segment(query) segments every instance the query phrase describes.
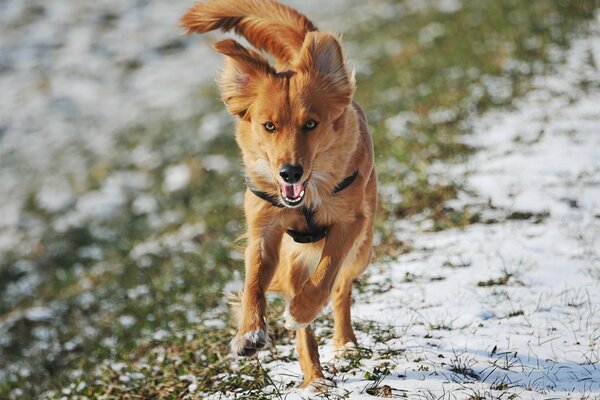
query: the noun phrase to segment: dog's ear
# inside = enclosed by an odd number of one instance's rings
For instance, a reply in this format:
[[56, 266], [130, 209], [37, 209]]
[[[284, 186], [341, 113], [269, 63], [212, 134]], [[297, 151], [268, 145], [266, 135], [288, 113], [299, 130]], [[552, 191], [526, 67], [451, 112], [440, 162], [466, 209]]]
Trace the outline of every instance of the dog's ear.
[[214, 49], [218, 52], [226, 56], [225, 66], [221, 75], [218, 81], [220, 87], [222, 98], [225, 103], [229, 113], [244, 119], [248, 117], [247, 113], [248, 109], [253, 102], [257, 94], [257, 86], [262, 79], [275, 75], [275, 71], [270, 65], [267, 60], [254, 51], [246, 48], [233, 39], [227, 39], [218, 42], [213, 45]]
[[340, 110], [350, 104], [355, 89], [355, 85], [353, 73], [349, 70], [345, 62], [344, 55], [339, 40], [333, 35], [329, 33], [317, 32], [309, 32], [305, 38], [303, 46], [296, 62], [296, 69], [308, 76], [310, 81], [320, 84], [322, 92], [334, 106]]

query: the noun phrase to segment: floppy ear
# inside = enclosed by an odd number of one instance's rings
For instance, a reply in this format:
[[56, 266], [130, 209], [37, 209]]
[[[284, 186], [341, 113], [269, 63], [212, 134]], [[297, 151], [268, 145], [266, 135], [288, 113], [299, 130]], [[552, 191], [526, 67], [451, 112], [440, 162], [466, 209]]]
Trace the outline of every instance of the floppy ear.
[[275, 71], [265, 59], [257, 53], [251, 50], [246, 48], [233, 39], [227, 39], [218, 42], [213, 45], [214, 49], [218, 52], [225, 55], [226, 59], [224, 69], [218, 81], [223, 99], [230, 114], [237, 116], [241, 118], [246, 118], [248, 109], [253, 102], [257, 94], [257, 86], [260, 80], [274, 75]]
[[309, 32], [305, 38], [303, 46], [296, 62], [296, 69], [309, 77], [309, 80], [319, 85], [321, 90], [332, 104], [332, 106], [338, 106], [340, 110], [351, 103], [355, 87], [353, 74], [349, 70], [345, 62], [343, 52], [340, 44], [337, 38], [333, 35], [329, 33], [317, 32]]

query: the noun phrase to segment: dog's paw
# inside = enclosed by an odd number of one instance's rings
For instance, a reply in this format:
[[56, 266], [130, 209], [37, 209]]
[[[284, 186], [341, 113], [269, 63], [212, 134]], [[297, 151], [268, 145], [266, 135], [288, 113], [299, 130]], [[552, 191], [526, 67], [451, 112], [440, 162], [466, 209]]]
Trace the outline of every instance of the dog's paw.
[[256, 351], [265, 347], [268, 343], [269, 339], [265, 329], [261, 328], [242, 334], [237, 334], [230, 343], [232, 353], [239, 356], [250, 356], [256, 353]]
[[324, 393], [331, 389], [336, 387], [334, 382], [325, 378], [319, 378], [305, 385], [303, 385], [305, 394], [309, 395], [314, 395], [320, 393]]
[[286, 306], [283, 316], [284, 322], [284, 327], [289, 330], [295, 330], [305, 328], [311, 323], [303, 323], [296, 321], [294, 317], [293, 318], [290, 308], [290, 304], [292, 303], [288, 303]]
[[334, 354], [336, 358], [347, 358], [358, 353], [358, 349], [356, 345], [353, 341], [347, 341], [347, 342], [341, 345], [335, 345], [334, 348]]

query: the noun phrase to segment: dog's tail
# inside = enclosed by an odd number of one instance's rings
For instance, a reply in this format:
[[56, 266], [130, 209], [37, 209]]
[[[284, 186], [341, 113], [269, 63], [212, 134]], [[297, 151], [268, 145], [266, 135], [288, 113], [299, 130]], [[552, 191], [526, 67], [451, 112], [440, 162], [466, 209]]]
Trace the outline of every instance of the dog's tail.
[[242, 310], [242, 305], [243, 289], [235, 293], [233, 292], [227, 294], [227, 301], [231, 309], [232, 314], [237, 324], [241, 320]]
[[244, 37], [254, 46], [273, 55], [277, 62], [284, 65], [291, 63], [300, 51], [305, 37], [308, 32], [317, 31], [316, 26], [306, 17], [293, 9], [274, 0], [208, 0], [199, 2], [189, 9], [181, 18], [181, 25], [189, 32], [203, 33], [220, 28], [224, 32], [232, 30]]

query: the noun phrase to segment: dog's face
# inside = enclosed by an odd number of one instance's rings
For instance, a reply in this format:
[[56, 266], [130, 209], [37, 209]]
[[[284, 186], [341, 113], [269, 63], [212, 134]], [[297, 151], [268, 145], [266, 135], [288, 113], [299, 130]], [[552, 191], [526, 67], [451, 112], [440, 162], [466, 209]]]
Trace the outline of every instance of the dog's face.
[[341, 137], [336, 122], [351, 102], [354, 89], [353, 79], [345, 65], [340, 45], [334, 35], [312, 32], [306, 38], [299, 56], [289, 71], [276, 72], [264, 58], [230, 39], [215, 44], [216, 50], [228, 56], [220, 82], [223, 99], [230, 113], [239, 117], [238, 142], [242, 150], [248, 174], [278, 188], [279, 195], [282, 203], [289, 207], [297, 207], [302, 204], [311, 179], [323, 179], [335, 165], [335, 158], [326, 152]]

